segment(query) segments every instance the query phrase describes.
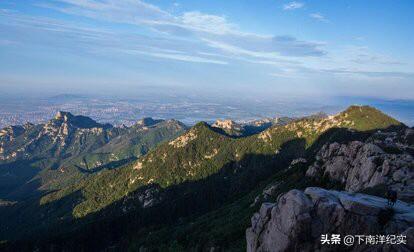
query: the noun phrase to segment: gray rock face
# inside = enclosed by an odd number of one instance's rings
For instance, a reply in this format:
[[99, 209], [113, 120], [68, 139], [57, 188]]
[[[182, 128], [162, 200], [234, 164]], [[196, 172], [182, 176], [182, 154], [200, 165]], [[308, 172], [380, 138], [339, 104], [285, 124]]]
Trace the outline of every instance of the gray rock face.
[[[246, 230], [247, 251], [336, 251], [340, 249], [347, 249], [353, 251], [412, 251], [414, 235], [414, 206], [398, 200], [392, 211], [388, 209], [386, 199], [373, 196], [328, 190], [309, 186], [305, 191], [292, 190], [285, 194], [280, 196], [276, 203], [264, 203], [259, 212], [254, 214], [251, 220], [252, 226]], [[340, 234], [342, 238], [346, 235], [407, 235], [407, 244], [393, 245], [357, 245], [346, 247], [342, 245], [321, 245], [321, 238], [322, 234]]]
[[279, 183], [275, 183], [268, 186], [263, 190], [262, 194], [258, 195], [250, 206], [250, 207], [254, 207], [255, 206], [260, 202], [266, 201], [270, 201], [273, 197], [275, 199], [276, 195], [277, 197], [277, 192], [281, 183], [282, 182], [277, 182]]
[[157, 185], [151, 185], [146, 188], [144, 188], [133, 193], [123, 198], [121, 207], [120, 208], [124, 213], [129, 212], [135, 210], [139, 208], [150, 208], [155, 206], [161, 203], [164, 199], [164, 195], [161, 191], [160, 187]]
[[308, 168], [306, 175], [311, 177], [318, 178], [327, 177], [332, 180], [342, 183], [347, 191], [354, 192], [380, 185], [383, 185], [398, 192], [398, 198], [410, 202], [414, 202], [414, 159], [409, 150], [413, 147], [410, 138], [412, 129], [407, 129], [401, 137], [397, 134], [379, 132], [365, 142], [355, 141], [345, 144], [333, 143], [324, 145], [316, 157], [316, 162]]
[[306, 164], [307, 162], [308, 161], [304, 158], [299, 158], [292, 160], [292, 161], [289, 166], [288, 169], [290, 169], [294, 167], [296, 165], [302, 163], [302, 164]]
[[161, 200], [160, 192], [159, 188], [155, 187], [152, 187], [147, 189], [138, 196], [138, 198], [141, 203], [143, 208], [146, 208], [151, 207], [158, 204]]

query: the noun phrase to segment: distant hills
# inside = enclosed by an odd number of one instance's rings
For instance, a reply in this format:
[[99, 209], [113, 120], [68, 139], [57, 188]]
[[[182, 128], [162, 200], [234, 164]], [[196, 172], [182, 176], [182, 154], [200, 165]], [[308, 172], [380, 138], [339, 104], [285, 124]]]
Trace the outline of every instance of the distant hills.
[[46, 123], [36, 125], [28, 123], [22, 126], [12, 126], [4, 128], [0, 132], [0, 172], [6, 181], [1, 183], [0, 198], [11, 199], [25, 195], [30, 191], [55, 189], [79, 180], [85, 174], [120, 165], [129, 160], [134, 159], [142, 155], [162, 141], [172, 139], [186, 130], [186, 126], [177, 121], [171, 120], [167, 121], [148, 118], [139, 121], [133, 126], [120, 128], [107, 124], [100, 124], [88, 117], [82, 116], [75, 116], [67, 112], [58, 112], [55, 117]]
[[[231, 121], [219, 121], [211, 125], [201, 122], [188, 129], [180, 122], [173, 120], [164, 121], [145, 118], [130, 127], [118, 128], [97, 123], [91, 119], [77, 116], [62, 112], [46, 124], [9, 127], [1, 131], [0, 139], [4, 168], [0, 168], [2, 177], [12, 175], [18, 182], [3, 190], [4, 199], [17, 202], [4, 204], [0, 209], [0, 221], [4, 224], [0, 234], [0, 239], [11, 240], [28, 239], [34, 247], [49, 250], [51, 245], [68, 249], [103, 249], [114, 246], [120, 249], [153, 249], [202, 250], [217, 246], [225, 250], [231, 249], [240, 250], [244, 245], [244, 231], [249, 225], [248, 221], [255, 209], [249, 206], [257, 195], [269, 181], [283, 183], [286, 190], [298, 185], [332, 185], [324, 180], [305, 179], [306, 165], [314, 160], [316, 155], [326, 143], [358, 140], [363, 141], [377, 131], [406, 130], [406, 126], [376, 109], [368, 106], [351, 106], [347, 110], [332, 116], [322, 114], [296, 119], [285, 118], [250, 122], [241, 124]], [[37, 177], [39, 187], [32, 187], [33, 192], [44, 188], [43, 194], [24, 198], [10, 197]], [[35, 174], [22, 172], [23, 176], [17, 172], [33, 169], [37, 169]], [[10, 245], [18, 247], [26, 242], [21, 241]], [[76, 171], [70, 178], [64, 174]]]

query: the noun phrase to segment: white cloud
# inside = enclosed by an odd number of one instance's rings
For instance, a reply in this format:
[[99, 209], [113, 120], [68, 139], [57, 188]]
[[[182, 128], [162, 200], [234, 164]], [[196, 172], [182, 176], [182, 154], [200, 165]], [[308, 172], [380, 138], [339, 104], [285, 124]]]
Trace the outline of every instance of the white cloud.
[[277, 69], [277, 73], [276, 71], [269, 75], [277, 77], [294, 78], [301, 78], [318, 75], [322, 76], [326, 76], [333, 75], [337, 77], [341, 77], [345, 78], [349, 80], [355, 79], [376, 80], [380, 80], [382, 81], [396, 79], [405, 79], [414, 78], [414, 72], [390, 71], [383, 71], [365, 70], [360, 68], [352, 67], [348, 68], [344, 67], [335, 68], [329, 67], [316, 67], [296, 66], [292, 65], [291, 67], [281, 67]]
[[284, 10], [292, 10], [299, 9], [304, 7], [304, 3], [293, 1], [292, 2], [285, 4], [283, 7]]
[[50, 49], [55, 48], [64, 49], [68, 51], [76, 51], [84, 55], [89, 54], [106, 55], [110, 52], [125, 53], [129, 54], [147, 56], [155, 58], [181, 61], [186, 62], [217, 64], [224, 65], [229, 63], [215, 58], [220, 55], [208, 55], [200, 56], [199, 52], [206, 49], [195, 42], [163, 38], [153, 36], [149, 37], [138, 35], [118, 32], [102, 29], [81, 26], [48, 18], [27, 16], [19, 14], [12, 14], [3, 15], [4, 19], [0, 18], [0, 26], [5, 25], [13, 30], [17, 33], [28, 34], [37, 34], [37, 36], [23, 36], [23, 41], [18, 42], [7, 39], [0, 39], [0, 46], [29, 44], [41, 46], [47, 45]]
[[[277, 61], [282, 61], [289, 62], [289, 60], [285, 59], [277, 54], [278, 53], [261, 52], [259, 51], [249, 50], [219, 41], [216, 41], [207, 39], [203, 39], [207, 44], [209, 46], [213, 48], [219, 49], [221, 51], [227, 54], [230, 54], [238, 56], [247, 56], [249, 57], [265, 59]], [[246, 58], [238, 58], [240, 59], [244, 59]], [[246, 59], [250, 60], [250, 58]]]
[[319, 71], [323, 72], [349, 76], [362, 76], [368, 78], [380, 79], [389, 78], [396, 78], [400, 79], [405, 78], [410, 78], [414, 77], [414, 73], [410, 72], [405, 72], [383, 71], [368, 71], [356, 69], [336, 68], [332, 68], [334, 69], [322, 69]]
[[346, 55], [346, 59], [348, 59], [352, 64], [369, 65], [383, 65], [389, 67], [391, 66], [404, 65], [405, 63], [395, 59], [389, 56], [375, 52], [374, 52], [367, 47], [365, 46], [346, 46], [343, 50]]
[[322, 14], [318, 13], [311, 13], [309, 16], [312, 18], [322, 22], [328, 22], [328, 21]]
[[[122, 1], [103, 0], [99, 1], [85, 0], [59, 0], [65, 5], [43, 5], [43, 6], [74, 15], [84, 16], [98, 20], [128, 24], [139, 29], [148, 29], [142, 36], [140, 32], [122, 32], [109, 28], [103, 29], [44, 18], [23, 17], [11, 14], [3, 21], [10, 25], [23, 25], [37, 31], [41, 29], [44, 33], [30, 32], [37, 35], [34, 41], [23, 41], [28, 43], [35, 42], [39, 44], [54, 43], [50, 46], [71, 48], [71, 50], [99, 54], [104, 56], [108, 54], [108, 50], [117, 51], [138, 57], [149, 57], [166, 60], [222, 65], [240, 62], [255, 64], [274, 69], [274, 75], [293, 76], [317, 74], [323, 75], [358, 76], [379, 76], [382, 72], [384, 79], [399, 76], [406, 78], [413, 76], [400, 69], [396, 60], [370, 52], [367, 48], [340, 49], [336, 51], [332, 46], [327, 57], [326, 44], [321, 42], [306, 41], [290, 36], [277, 36], [252, 32], [245, 32], [224, 16], [203, 13], [199, 11], [185, 12], [179, 15], [174, 15], [155, 6], [139, 1], [126, 0]], [[311, 17], [320, 20], [326, 20], [320, 13], [312, 13]], [[388, 73], [380, 65], [389, 67], [394, 62], [396, 67], [387, 70], [393, 73]], [[325, 70], [332, 66], [341, 67], [348, 70]], [[351, 68], [358, 63], [360, 68]], [[2, 38], [8, 40], [14, 38]]]
[[211, 59], [203, 57], [195, 56], [179, 53], [167, 53], [147, 52], [135, 50], [125, 50], [122, 52], [130, 54], [138, 54], [150, 56], [154, 57], [159, 58], [174, 60], [189, 62], [200, 63], [206, 63], [224, 65], [228, 64], [228, 62], [223, 61], [219, 60]]
[[301, 58], [306, 57], [322, 57], [327, 53], [321, 48], [324, 44], [320, 43], [301, 41], [289, 36], [256, 36], [252, 34], [242, 36], [232, 35], [216, 37], [208, 37], [202, 38], [209, 46], [220, 49], [225, 52], [238, 55], [242, 54], [254, 57], [269, 58], [279, 58], [283, 57], [287, 59], [293, 60], [293, 57]]
[[182, 15], [180, 19], [181, 19], [182, 24], [186, 27], [193, 29], [197, 31], [201, 31], [216, 34], [226, 34], [230, 33], [236, 29], [236, 26], [228, 22], [225, 17], [214, 15], [204, 14], [197, 11], [187, 12]]
[[174, 22], [174, 17], [169, 13], [157, 7], [157, 6], [146, 3], [140, 0], [125, 0], [121, 1], [105, 0], [100, 1], [92, 0], [56, 0], [56, 2], [60, 2], [62, 4], [58, 5], [49, 2], [38, 4], [40, 6], [51, 8], [65, 13], [70, 14], [115, 22], [121, 23], [138, 24], [144, 24], [156, 20], [166, 22]]
[[[60, 7], [57, 10], [78, 15], [114, 22], [126, 23], [148, 28], [168, 36], [168, 34], [183, 39], [199, 40], [199, 42], [211, 40], [237, 49], [252, 52], [249, 54], [262, 55], [269, 54], [269, 58], [275, 55], [302, 57], [314, 56], [318, 57], [323, 56], [327, 53], [322, 49], [323, 45], [318, 43], [297, 40], [296, 38], [288, 36], [274, 36], [243, 32], [234, 24], [228, 20], [225, 16], [221, 16], [194, 11], [186, 12], [181, 15], [173, 15], [155, 6], [139, 1], [116, 1], [104, 0], [100, 1], [84, 0], [57, 0], [65, 3], [68, 6]], [[232, 54], [230, 50], [224, 50]]]

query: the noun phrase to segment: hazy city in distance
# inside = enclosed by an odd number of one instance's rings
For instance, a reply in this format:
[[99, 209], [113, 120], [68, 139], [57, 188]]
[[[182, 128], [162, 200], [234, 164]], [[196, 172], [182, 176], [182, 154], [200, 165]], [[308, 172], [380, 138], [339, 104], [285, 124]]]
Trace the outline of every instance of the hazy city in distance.
[[258, 119], [280, 117], [284, 116], [299, 117], [322, 112], [329, 114], [337, 113], [351, 104], [364, 104], [376, 107], [400, 120], [410, 126], [414, 125], [414, 101], [406, 100], [386, 100], [349, 97], [322, 98], [318, 101], [303, 99], [299, 104], [295, 98], [284, 97], [269, 99], [251, 99], [244, 97], [218, 97], [183, 94], [171, 94], [159, 95], [142, 93], [135, 98], [85, 95], [75, 94], [64, 94], [42, 97], [24, 97], [17, 99], [9, 99], [5, 97], [0, 101], [0, 128], [10, 125], [21, 125], [27, 122], [36, 123], [44, 123], [54, 116], [59, 111], [66, 111], [78, 115], [88, 116], [102, 123], [110, 123], [116, 126], [128, 126], [145, 117], [151, 117], [159, 119], [177, 119], [191, 126], [200, 121], [211, 123], [218, 119], [229, 119], [240, 122]]
[[177, 119], [191, 126], [200, 121], [205, 121], [211, 123], [218, 119], [229, 119], [240, 122], [257, 119], [281, 117], [286, 116], [299, 117], [322, 112], [329, 114], [337, 113], [350, 104], [367, 104], [379, 108], [410, 126], [414, 125], [414, 101], [406, 100], [384, 100], [363, 98], [337, 97], [333, 99], [323, 99], [316, 101], [302, 100], [299, 104], [294, 98], [288, 97], [263, 100], [242, 98], [228, 98], [210, 97], [204, 98], [182, 94], [178, 96], [171, 95], [159, 96], [152, 94], [139, 94], [136, 99], [131, 98], [107, 97], [87, 95], [61, 94], [56, 96], [38, 97], [29, 97], [17, 99], [1, 99], [0, 104], [0, 128], [10, 125], [21, 125], [27, 122], [36, 123], [44, 123], [54, 116], [59, 111], [66, 111], [78, 115], [88, 116], [102, 123], [110, 123], [117, 126], [130, 126], [143, 117], [151, 117], [159, 119]]

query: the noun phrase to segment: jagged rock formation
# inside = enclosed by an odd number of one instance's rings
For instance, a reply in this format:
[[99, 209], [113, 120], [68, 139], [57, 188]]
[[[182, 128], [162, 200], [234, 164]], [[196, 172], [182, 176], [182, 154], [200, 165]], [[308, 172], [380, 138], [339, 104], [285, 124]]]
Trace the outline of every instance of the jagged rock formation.
[[282, 126], [287, 124], [293, 121], [293, 119], [288, 117], [277, 117], [275, 118], [267, 118], [256, 120], [255, 120], [248, 122], [242, 124], [243, 128], [244, 128], [245, 134], [254, 134], [259, 133], [273, 126]]
[[294, 166], [301, 163], [304, 164], [308, 163], [306, 162], [308, 161], [304, 158], [300, 158], [292, 160], [291, 164], [289, 165], [288, 169], [290, 169]]
[[49, 121], [48, 125], [60, 125], [58, 126], [67, 125], [72, 126], [78, 128], [110, 128], [113, 126], [109, 124], [100, 124], [88, 117], [82, 116], [76, 116], [68, 112], [59, 111], [56, 115], [54, 119], [54, 120]]
[[275, 125], [280, 125], [285, 124], [293, 120], [287, 117], [277, 117], [275, 118], [267, 118], [256, 120], [255, 120], [245, 123], [245, 125], [250, 125], [258, 127], [260, 127], [268, 125], [270, 126]]
[[264, 203], [261, 207], [259, 212], [254, 214], [251, 220], [252, 226], [246, 230], [247, 251], [334, 251], [340, 249], [348, 249], [354, 251], [390, 251], [390, 249], [402, 251], [410, 251], [414, 248], [412, 243], [396, 245], [356, 245], [348, 247], [344, 245], [321, 245], [321, 234], [339, 234], [343, 237], [347, 235], [398, 235], [403, 234], [407, 236], [407, 241], [414, 239], [414, 205], [398, 201], [391, 211], [388, 207], [386, 199], [369, 195], [327, 190], [321, 188], [309, 187], [305, 191], [293, 190], [279, 197], [277, 203]]
[[[173, 120], [166, 121], [149, 118], [145, 118], [139, 121], [134, 126], [123, 128], [116, 128], [109, 124], [100, 124], [88, 117], [82, 116], [75, 116], [68, 112], [59, 111], [53, 119], [44, 124], [34, 125], [29, 123], [22, 126], [10, 126], [0, 130], [0, 161], [9, 162], [15, 161], [19, 159], [24, 159], [47, 158], [52, 157], [56, 159], [80, 158], [80, 156], [89, 153], [107, 153], [118, 154], [119, 150], [127, 148], [132, 145], [136, 145], [144, 138], [142, 134], [146, 134], [151, 129], [165, 129], [165, 132], [161, 131], [151, 138], [159, 138], [163, 139], [163, 135], [171, 130], [171, 136], [165, 139], [172, 138], [185, 130], [186, 126], [177, 121]], [[89, 166], [96, 167], [108, 161], [97, 162], [97, 165], [87, 164]], [[109, 161], [115, 161], [125, 157], [121, 155], [121, 157], [113, 158]], [[146, 139], [147, 143], [152, 139]]]
[[[34, 125], [32, 124], [26, 124], [23, 126], [11, 126], [1, 130], [0, 141], [0, 146], [3, 150], [0, 156], [0, 160], [11, 162], [19, 159], [44, 158], [48, 155], [56, 157], [63, 155], [69, 156], [78, 155], [80, 151], [86, 151], [90, 148], [97, 142], [108, 142], [112, 136], [116, 136], [118, 133], [110, 124], [100, 124], [90, 118], [82, 116], [75, 116], [68, 112], [58, 112], [54, 118], [45, 124]], [[83, 148], [79, 147], [83, 144]]]
[[413, 155], [414, 144], [412, 139], [413, 129], [404, 129], [388, 132], [383, 132], [379, 131], [374, 134], [364, 142], [358, 141], [354, 141], [345, 144], [333, 143], [329, 143], [323, 146], [316, 156], [316, 161], [307, 171], [307, 176], [318, 179], [325, 178], [342, 183], [347, 191], [354, 192], [360, 191], [364, 189], [382, 186], [384, 192], [388, 189], [392, 189], [398, 192], [398, 198], [410, 202], [414, 202], [414, 160]]
[[233, 136], [241, 136], [243, 135], [245, 130], [242, 125], [231, 120], [217, 120], [214, 124], [210, 125], [214, 128], [217, 128], [222, 130], [226, 133]]
[[152, 126], [163, 121], [164, 120], [154, 119], [150, 117], [146, 117], [136, 122], [138, 123], [134, 124], [137, 126], [146, 127]]
[[123, 201], [121, 206], [124, 213], [128, 212], [137, 208], [137, 207], [148, 208], [155, 206], [159, 204], [163, 198], [164, 195], [160, 192], [162, 190], [156, 185], [151, 185], [144, 189], [127, 196], [127, 197], [123, 198]]
[[281, 117], [279, 118], [267, 118], [255, 120], [244, 122], [239, 123], [231, 120], [218, 120], [210, 126], [221, 130], [231, 136], [239, 137], [252, 135], [263, 131], [273, 126], [280, 126], [285, 125], [292, 121], [293, 119], [286, 117]]
[[231, 120], [218, 120], [211, 126], [213, 127], [225, 129], [228, 129], [241, 130], [241, 125]]

